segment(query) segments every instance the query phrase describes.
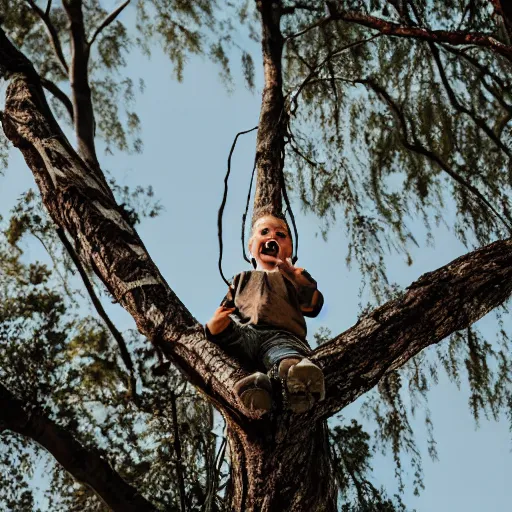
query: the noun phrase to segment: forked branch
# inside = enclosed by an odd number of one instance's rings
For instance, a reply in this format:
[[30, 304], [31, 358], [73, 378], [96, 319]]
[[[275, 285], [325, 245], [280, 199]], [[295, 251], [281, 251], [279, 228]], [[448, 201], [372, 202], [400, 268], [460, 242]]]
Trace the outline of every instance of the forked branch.
[[91, 173], [64, 136], [48, 107], [38, 76], [30, 62], [10, 43], [4, 32], [0, 30], [0, 60], [11, 81], [7, 89], [3, 126], [5, 134], [22, 153], [36, 180], [44, 203], [51, 217], [81, 249], [81, 253], [114, 297], [134, 318], [140, 332], [151, 340], [173, 361], [191, 383], [209, 395], [219, 409], [229, 409], [235, 417], [241, 418], [240, 405], [232, 390], [234, 385], [245, 373], [235, 361], [227, 357], [221, 349], [206, 340], [202, 328], [169, 287], [154, 264], [135, 230], [125, 220], [109, 189], [105, 191], [104, 180]]
[[45, 12], [38, 6], [34, 0], [26, 0], [34, 12], [40, 17], [46, 28], [54, 51], [59, 63], [61, 64], [62, 68], [66, 75], [68, 74], [68, 65], [64, 56], [58, 32], [51, 20], [50, 16], [51, 0], [49, 0]]

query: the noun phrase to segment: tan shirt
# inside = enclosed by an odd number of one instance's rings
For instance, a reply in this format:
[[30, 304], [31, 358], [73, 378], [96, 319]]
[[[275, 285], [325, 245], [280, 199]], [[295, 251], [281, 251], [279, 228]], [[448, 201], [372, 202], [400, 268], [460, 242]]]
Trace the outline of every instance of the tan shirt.
[[305, 319], [300, 307], [300, 299], [301, 287], [296, 285], [278, 271], [269, 272], [257, 270], [242, 272], [235, 277], [233, 283], [233, 292], [226, 297], [233, 300], [243, 323], [249, 323], [258, 327], [269, 327], [275, 329], [282, 329], [304, 339], [306, 338], [307, 329]]

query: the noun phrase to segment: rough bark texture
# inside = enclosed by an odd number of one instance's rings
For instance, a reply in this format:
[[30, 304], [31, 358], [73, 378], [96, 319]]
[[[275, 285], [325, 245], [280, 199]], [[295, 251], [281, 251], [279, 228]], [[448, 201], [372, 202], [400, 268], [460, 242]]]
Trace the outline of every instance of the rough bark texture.
[[246, 426], [242, 430], [238, 425], [227, 422], [231, 461], [231, 480], [228, 492], [231, 498], [231, 510], [253, 512], [269, 512], [280, 511], [301, 512], [305, 511], [328, 512], [336, 512], [336, 488], [333, 482], [326, 423], [322, 421], [311, 422], [307, 419], [288, 414], [282, 414], [273, 418], [261, 420], [255, 424]]
[[113, 199], [111, 191], [104, 192], [104, 180], [97, 180], [67, 141], [54, 119], [46, 102], [38, 77], [30, 63], [15, 49], [2, 31], [0, 35], [0, 61], [11, 70], [9, 86], [6, 93], [6, 104], [2, 122], [5, 133], [14, 145], [19, 148], [33, 173], [44, 203], [53, 220], [66, 231], [75, 242], [82, 259], [87, 262], [105, 284], [110, 292], [133, 316], [141, 333], [160, 346], [184, 372], [191, 382], [212, 396], [217, 404], [237, 409], [239, 405], [231, 391], [233, 383], [244, 374], [235, 362], [226, 357], [220, 349], [205, 340], [202, 328], [174, 294], [160, 274], [135, 231], [123, 218], [122, 211]]
[[257, 139], [256, 155], [257, 175], [256, 191], [254, 205], [253, 222], [264, 213], [282, 214], [282, 179], [284, 140], [286, 121], [286, 113], [283, 96], [281, 63], [283, 47], [283, 39], [280, 28], [281, 10], [281, 0], [258, 0], [257, 5], [262, 21], [262, 42], [265, 86], [264, 86]]
[[64, 429], [37, 411], [26, 412], [23, 403], [16, 398], [0, 383], [0, 431], [7, 429], [30, 438], [49, 451], [62, 466], [79, 482], [91, 488], [112, 510], [122, 512], [152, 512], [157, 510], [154, 506], [138, 493], [136, 489], [125, 482], [99, 453], [85, 448]]

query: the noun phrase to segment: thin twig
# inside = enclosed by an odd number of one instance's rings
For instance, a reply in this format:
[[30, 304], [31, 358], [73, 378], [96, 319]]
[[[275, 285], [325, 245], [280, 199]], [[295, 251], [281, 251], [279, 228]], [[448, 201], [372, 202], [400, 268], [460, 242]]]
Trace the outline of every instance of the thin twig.
[[500, 149], [510, 158], [512, 158], [512, 154], [505, 144], [501, 141], [483, 119], [479, 118], [467, 108], [459, 102], [453, 89], [450, 84], [443, 65], [440, 58], [438, 49], [436, 47], [433, 43], [429, 42], [428, 44], [437, 67], [440, 77], [452, 106], [458, 111], [470, 117], [473, 121], [496, 145]]
[[298, 88], [292, 99], [292, 103], [291, 114], [295, 113], [297, 106], [297, 101], [302, 91], [306, 86], [310, 80], [317, 76], [321, 69], [330, 61], [334, 58], [340, 55], [346, 51], [350, 49], [372, 41], [380, 37], [383, 34], [377, 34], [368, 38], [350, 43], [342, 48], [329, 53], [320, 63], [313, 68], [309, 74], [303, 81]]
[[366, 80], [356, 81], [371, 88], [388, 106], [401, 126], [402, 136], [402, 145], [407, 149], [422, 155], [434, 162], [447, 174], [455, 181], [461, 185], [474, 195], [477, 199], [493, 212], [511, 234], [512, 232], [512, 226], [509, 219], [502, 216], [494, 207], [490, 202], [477, 188], [456, 172], [438, 155], [421, 144], [413, 134], [414, 143], [410, 142], [408, 136], [407, 122], [403, 113], [395, 102], [391, 97], [388, 92], [371, 80]]
[[129, 4], [131, 0], [127, 0], [119, 6], [106, 17], [98, 27], [88, 43], [88, 46], [91, 47], [99, 34], [109, 25], [114, 21], [117, 17]]
[[68, 297], [73, 304], [78, 305], [77, 301], [70, 289], [68, 285], [67, 281], [63, 274], [60, 272], [56, 256], [54, 251], [50, 249], [42, 237], [32, 231], [32, 235], [39, 241], [49, 256], [53, 264], [55, 271], [61, 282], [65, 292]]
[[332, 20], [328, 17], [329, 18], [323, 18], [315, 22], [309, 26], [298, 32], [290, 35], [286, 36], [284, 40], [285, 43], [290, 40], [301, 36], [314, 29], [322, 26]]
[[123, 336], [113, 323], [103, 307], [95, 292], [92, 284], [76, 252], [62, 228], [58, 227], [57, 233], [66, 250], [78, 271], [94, 306], [98, 314], [109, 330], [118, 345], [123, 362], [130, 375], [129, 380], [129, 388], [130, 394], [134, 399], [136, 396], [136, 381], [133, 364]]
[[[469, 55], [465, 52], [459, 50], [448, 45], [443, 44], [440, 45], [442, 49], [465, 60], [481, 72], [482, 76], [488, 76], [493, 80], [502, 91], [508, 90], [510, 86], [506, 84], [500, 76], [487, 66], [483, 64], [473, 56]], [[501, 95], [495, 91], [482, 79], [482, 81], [489, 92], [502, 104], [504, 108], [508, 109], [512, 108], [512, 106], [506, 103]]]
[[177, 413], [176, 396], [173, 390], [171, 390], [170, 395], [174, 443], [174, 447], [176, 458], [176, 465], [180, 498], [181, 512], [186, 512], [186, 498], [182, 459], [181, 446]]
[[293, 14], [297, 10], [305, 10], [311, 12], [322, 12], [322, 8], [317, 7], [313, 6], [306, 2], [295, 2], [294, 4], [286, 7], [281, 7], [281, 15], [286, 15]]
[[51, 0], [48, 2], [46, 10], [45, 12], [36, 4], [34, 0], [26, 0], [34, 12], [38, 15], [45, 25], [49, 35], [51, 43], [57, 58], [66, 74], [68, 74], [69, 70], [68, 65], [64, 56], [62, 48], [57, 30], [51, 21], [49, 14], [50, 13], [49, 9], [51, 6]]
[[48, 91], [57, 99], [61, 102], [68, 112], [72, 122], [74, 119], [74, 114], [73, 107], [72, 103], [70, 99], [54, 82], [45, 78], [41, 77], [41, 85]]

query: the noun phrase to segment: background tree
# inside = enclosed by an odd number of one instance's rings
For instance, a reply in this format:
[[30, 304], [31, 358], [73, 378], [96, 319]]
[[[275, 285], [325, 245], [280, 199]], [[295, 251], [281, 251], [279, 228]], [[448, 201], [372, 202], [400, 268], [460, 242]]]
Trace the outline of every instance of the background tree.
[[[395, 299], [363, 317], [355, 327], [318, 348], [315, 355], [328, 376], [328, 400], [309, 414], [299, 418], [277, 413], [269, 420], [247, 418], [231, 393], [232, 384], [244, 371], [204, 340], [199, 326], [164, 282], [133, 228], [142, 214], [156, 214], [150, 191], [131, 191], [112, 185], [121, 206], [117, 206], [95, 150], [96, 131], [111, 149], [140, 149], [136, 133], [138, 120], [131, 106], [124, 114], [118, 107], [121, 92], [130, 103], [134, 84], [121, 76], [126, 52], [134, 41], [117, 17], [129, 2], [107, 13], [99, 2], [64, 1], [62, 5], [3, 2], [3, 27], [19, 49], [29, 55], [34, 68], [2, 34], [0, 53], [4, 77], [10, 80], [3, 118], [4, 133], [22, 152], [36, 179], [42, 200], [59, 229], [41, 215], [38, 195], [27, 194], [13, 213], [6, 236], [2, 321], [3, 365], [1, 398], [12, 413], [1, 419], [7, 441], [18, 448], [15, 457], [30, 467], [34, 440], [48, 449], [71, 475], [85, 483], [113, 509], [220, 507], [223, 501], [216, 495], [224, 451], [222, 444], [216, 461], [211, 408], [197, 401], [176, 375], [160, 380], [147, 373], [151, 349], [135, 336], [128, 341], [109, 321], [94, 293], [93, 274], [101, 279], [113, 297], [133, 315], [140, 331], [164, 352], [226, 417], [230, 447], [230, 475], [222, 496], [227, 509], [336, 509], [336, 488], [341, 487], [346, 510], [391, 510], [402, 507], [400, 500], [389, 501], [367, 478], [369, 463], [368, 437], [356, 423], [336, 427], [328, 437], [324, 420], [379, 383], [380, 400], [366, 404], [381, 424], [380, 436], [391, 444], [397, 460], [405, 446], [419, 470], [406, 408], [400, 398], [406, 378], [413, 393], [425, 394], [432, 370], [420, 355], [399, 374], [395, 370], [425, 347], [455, 333], [439, 357], [456, 381], [465, 362], [471, 387], [473, 412], [497, 415], [510, 404], [510, 349], [504, 329], [500, 346], [487, 343], [470, 325], [504, 301], [510, 293], [510, 241], [500, 241], [421, 278], [402, 296], [386, 279], [383, 254], [388, 247], [409, 257], [410, 243], [418, 243], [407, 222], [416, 213], [425, 221], [428, 242], [432, 226], [441, 221], [451, 190], [458, 216], [451, 228], [469, 247], [502, 238], [509, 229], [508, 67], [510, 60], [507, 13], [498, 2], [444, 3], [441, 9], [432, 2], [257, 2], [233, 7], [252, 35], [261, 27], [265, 85], [258, 135], [255, 209], [281, 209], [282, 164], [303, 205], [323, 218], [326, 230], [342, 209], [343, 225], [351, 239], [348, 259], [355, 259], [371, 285], [375, 300]], [[162, 41], [180, 76], [187, 52], [206, 52], [221, 64], [225, 80], [230, 78], [226, 51], [234, 24], [211, 3], [140, 2], [138, 28], [146, 51], [152, 38]], [[39, 238], [55, 259], [54, 270], [24, 262], [14, 248], [27, 232]], [[56, 469], [53, 499], [71, 509], [97, 506], [94, 496], [76, 487], [70, 494], [68, 478]], [[76, 266], [102, 322], [78, 316], [68, 275]], [[8, 507], [23, 493], [23, 505], [30, 511], [33, 500], [23, 477], [9, 479]], [[46, 102], [47, 93], [58, 119], [72, 121], [78, 150], [71, 148]], [[252, 60], [247, 52], [241, 52], [248, 84], [253, 83]], [[13, 466], [12, 450], [6, 450], [5, 465]], [[282, 463], [294, 469], [284, 475], [276, 469]]]

